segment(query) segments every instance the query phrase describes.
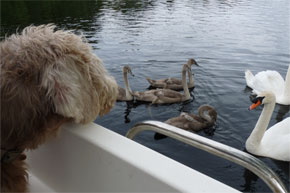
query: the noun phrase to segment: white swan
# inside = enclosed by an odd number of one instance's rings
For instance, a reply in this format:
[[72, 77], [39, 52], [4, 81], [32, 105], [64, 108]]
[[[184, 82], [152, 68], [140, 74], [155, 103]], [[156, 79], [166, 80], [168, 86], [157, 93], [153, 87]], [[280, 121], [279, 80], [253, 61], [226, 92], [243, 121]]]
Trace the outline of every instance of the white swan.
[[173, 90], [167, 89], [156, 89], [144, 91], [135, 91], [132, 93], [138, 102], [139, 101], [151, 102], [153, 104], [165, 104], [176, 103], [186, 101], [190, 99], [190, 95], [188, 87], [186, 80], [186, 73], [187, 71], [191, 71], [191, 68], [187, 65], [189, 64], [185, 64], [183, 65], [182, 74], [182, 83], [184, 91], [184, 94]]
[[260, 93], [254, 100], [252, 105], [250, 106], [250, 110], [254, 109], [261, 104], [264, 104], [264, 107], [255, 127], [246, 142], [246, 147], [247, 151], [253, 154], [260, 156], [269, 157], [278, 160], [286, 161], [290, 161], [290, 116], [282, 121], [277, 123], [271, 127], [267, 130], [266, 130], [270, 121], [275, 105], [275, 95], [270, 91], [266, 91]]
[[118, 87], [118, 94], [117, 101], [131, 101], [133, 100], [132, 91], [130, 87], [128, 79], [128, 75], [126, 74], [130, 73], [133, 77], [134, 76], [132, 72], [130, 67], [127, 65], [126, 64], [123, 68], [123, 78], [125, 85], [125, 89], [120, 87]]
[[275, 94], [277, 103], [285, 105], [290, 105], [290, 65], [289, 65], [285, 80], [285, 82], [283, 78], [277, 71], [265, 70], [267, 71], [262, 71], [258, 73], [254, 76], [250, 70], [246, 70], [245, 72], [245, 76], [246, 82], [248, 87], [252, 88], [254, 93], [258, 94], [263, 91], [271, 91]]

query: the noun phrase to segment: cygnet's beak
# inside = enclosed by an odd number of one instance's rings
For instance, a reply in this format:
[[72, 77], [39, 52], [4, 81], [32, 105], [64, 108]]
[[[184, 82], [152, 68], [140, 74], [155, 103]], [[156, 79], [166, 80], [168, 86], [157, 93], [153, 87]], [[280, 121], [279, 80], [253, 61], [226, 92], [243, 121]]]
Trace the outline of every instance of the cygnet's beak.
[[128, 72], [134, 77], [135, 75], [131, 72], [133, 71]]

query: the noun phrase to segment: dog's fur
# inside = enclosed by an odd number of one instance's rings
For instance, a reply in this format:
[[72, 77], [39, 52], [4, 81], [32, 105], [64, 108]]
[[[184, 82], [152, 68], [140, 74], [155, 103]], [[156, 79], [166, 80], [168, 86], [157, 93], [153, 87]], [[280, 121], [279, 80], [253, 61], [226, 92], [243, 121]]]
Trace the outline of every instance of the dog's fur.
[[[99, 58], [93, 54], [91, 46], [85, 40], [85, 38], [76, 35], [69, 31], [55, 30], [55, 25], [49, 24], [50, 25], [32, 26], [26, 27], [21, 34], [15, 34], [7, 38], [0, 43], [1, 69], [1, 186], [1, 191], [6, 192], [23, 192], [27, 191], [27, 177], [24, 160], [26, 156], [22, 153], [26, 149], [34, 149], [51, 137], [54, 137], [62, 124], [69, 121], [73, 121], [77, 123], [87, 123], [92, 121], [99, 115], [103, 115], [109, 112], [115, 103], [118, 91], [116, 81], [107, 72]], [[6, 162], [2, 162], [2, 151], [11, 150], [20, 150], [19, 155], [11, 161]]]

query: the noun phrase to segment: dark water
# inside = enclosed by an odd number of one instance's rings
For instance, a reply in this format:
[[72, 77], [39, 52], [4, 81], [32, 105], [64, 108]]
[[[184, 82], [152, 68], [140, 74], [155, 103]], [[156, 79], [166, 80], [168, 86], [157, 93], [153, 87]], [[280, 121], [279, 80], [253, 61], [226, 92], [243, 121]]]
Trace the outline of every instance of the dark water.
[[[193, 101], [186, 103], [158, 106], [150, 106], [145, 104], [117, 103], [113, 110], [107, 115], [96, 120], [97, 123], [123, 135], [134, 125], [138, 122], [146, 120], [153, 120], [164, 121], [171, 117], [179, 115], [181, 111], [195, 112], [199, 106], [206, 103], [215, 107], [218, 113], [217, 126], [210, 130], [198, 132], [198, 134], [244, 151], [245, 141], [254, 127], [262, 109], [248, 111], [250, 90], [245, 87], [244, 70], [249, 68], [255, 73], [262, 70], [269, 69], [279, 71], [284, 78], [290, 61], [290, 0], [197, 0], [193, 1], [155, 0], [147, 1], [129, 0], [112, 1], [100, 1], [65, 2], [57, 1], [32, 2], [26, 1], [1, 2], [1, 39], [6, 35], [15, 32], [17, 28], [21, 29], [25, 26], [32, 24], [54, 23], [61, 28], [73, 29], [78, 33], [82, 32], [87, 38], [98, 56], [102, 58], [107, 69], [116, 79], [120, 85], [124, 85], [122, 78], [122, 66], [129, 64], [136, 77], [129, 77], [132, 90], [145, 90], [148, 86], [145, 76], [154, 78], [175, 77], [180, 77], [181, 65], [193, 56], [201, 67], [193, 67], [196, 86], [192, 93]], [[144, 132], [135, 139], [140, 143], [197, 170], [237, 189], [246, 192], [270, 192], [269, 188], [252, 173], [239, 166], [201, 151], [169, 138], [157, 141], [153, 140], [154, 132]], [[265, 158], [259, 158], [277, 173], [289, 189], [289, 163]], [[289, 116], [289, 106], [276, 105], [270, 124], [271, 125]]]

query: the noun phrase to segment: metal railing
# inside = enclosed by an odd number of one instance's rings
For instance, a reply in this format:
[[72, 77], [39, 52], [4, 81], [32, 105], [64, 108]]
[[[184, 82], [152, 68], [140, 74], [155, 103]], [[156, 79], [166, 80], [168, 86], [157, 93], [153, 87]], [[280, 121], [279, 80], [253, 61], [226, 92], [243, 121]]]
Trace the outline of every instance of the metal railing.
[[233, 162], [244, 167], [248, 169], [254, 173], [264, 181], [270, 188], [273, 192], [282, 193], [287, 193], [287, 189], [283, 183], [273, 170], [268, 167], [265, 163], [253, 156], [247, 153], [231, 147], [195, 134], [178, 128], [159, 121], [145, 121], [137, 124], [127, 132], [126, 137], [133, 139], [138, 133], [142, 131], [149, 130], [154, 131], [173, 138], [215, 155]]

